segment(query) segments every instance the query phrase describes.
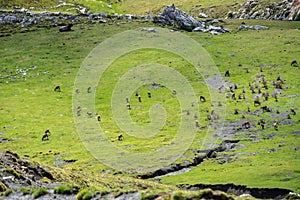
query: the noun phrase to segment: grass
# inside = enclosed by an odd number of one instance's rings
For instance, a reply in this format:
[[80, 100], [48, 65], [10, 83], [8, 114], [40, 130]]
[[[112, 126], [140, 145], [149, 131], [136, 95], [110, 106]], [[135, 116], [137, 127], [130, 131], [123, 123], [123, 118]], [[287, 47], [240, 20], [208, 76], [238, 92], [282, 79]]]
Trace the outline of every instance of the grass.
[[108, 14], [120, 13], [122, 11], [116, 3], [107, 3], [107, 1], [103, 0], [68, 0], [64, 1], [64, 3], [58, 0], [49, 1], [45, 0], [40, 0], [36, 1], [30, 0], [0, 0], [0, 7], [8, 9], [17, 8], [25, 8], [36, 11], [45, 11], [43, 10], [52, 11], [57, 11], [69, 13], [80, 13], [76, 11], [78, 10], [76, 9], [82, 9], [82, 7], [84, 7], [88, 9], [88, 11], [95, 12], [105, 12]]
[[48, 189], [44, 188], [37, 188], [33, 190], [33, 195], [34, 199], [36, 199], [48, 193]]
[[[73, 163], [60, 166], [64, 175], [71, 171], [78, 174], [84, 180], [84, 174], [88, 174], [85, 186], [90, 187], [96, 185], [105, 191], [120, 190], [125, 185], [124, 191], [143, 190], [141, 186], [145, 185], [152, 190], [177, 190], [173, 185], [185, 183], [230, 183], [243, 184], [253, 187], [275, 187], [288, 188], [299, 192], [299, 151], [294, 150], [299, 145], [299, 136], [291, 133], [299, 129], [299, 115], [292, 116], [293, 125], [281, 125], [275, 138], [268, 140], [248, 141], [249, 135], [257, 133], [261, 137], [274, 131], [271, 126], [271, 120], [280, 120], [266, 113], [262, 115], [268, 122], [266, 131], [258, 132], [259, 127], [253, 127], [247, 132], [242, 132], [237, 136], [245, 146], [232, 154], [237, 155], [233, 162], [226, 164], [219, 164], [218, 160], [207, 160], [187, 173], [160, 179], [165, 185], [156, 184], [150, 181], [137, 180], [124, 173], [121, 178], [112, 174], [116, 171], [102, 164], [89, 153], [82, 143], [75, 129], [73, 116], [72, 103], [74, 81], [82, 62], [91, 50], [104, 40], [116, 33], [142, 26], [152, 26], [152, 24], [133, 23], [115, 25], [103, 24], [87, 25], [75, 25], [72, 33], [58, 33], [57, 29], [39, 29], [34, 32], [24, 33], [17, 33], [9, 37], [0, 37], [1, 68], [0, 91], [1, 101], [0, 117], [2, 137], [8, 138], [12, 141], [1, 143], [0, 151], [11, 150], [50, 167], [57, 164], [58, 155], [67, 160], [78, 160]], [[234, 32], [242, 21], [234, 20], [226, 20], [226, 26], [233, 28], [233, 33], [217, 36], [206, 34], [184, 33], [203, 45], [213, 59], [222, 75], [229, 68], [232, 75], [225, 79], [240, 86], [236, 93], [241, 93], [243, 87], [248, 88], [248, 83], [257, 80], [255, 76], [260, 74], [259, 70], [261, 65], [268, 80], [275, 80], [279, 74], [286, 82], [284, 92], [277, 103], [272, 99], [261, 104], [267, 105], [284, 113], [292, 106], [299, 110], [299, 97], [292, 98], [284, 95], [298, 95], [299, 82], [296, 78], [299, 74], [299, 68], [289, 66], [290, 62], [298, 58], [300, 36], [297, 29], [299, 24], [295, 22], [247, 21], [246, 24], [258, 24], [270, 26], [270, 31], [248, 31]], [[169, 52], [151, 49], [128, 53], [116, 60], [103, 75], [96, 92], [96, 111], [102, 116], [101, 127], [107, 131], [106, 136], [117, 146], [133, 152], [150, 152], [159, 148], [161, 144], [171, 143], [181, 113], [177, 108], [179, 103], [169, 90], [162, 88], [152, 91], [154, 97], [140, 106], [135, 96], [131, 96], [132, 104], [136, 109], [130, 111], [132, 120], [140, 124], [149, 123], [148, 111], [151, 105], [158, 103], [165, 105], [170, 117], [162, 131], [152, 140], [143, 140], [124, 134], [125, 138], [122, 142], [115, 139], [122, 132], [112, 119], [110, 100], [111, 93], [118, 78], [131, 68], [140, 64], [155, 62], [172, 67], [187, 77], [198, 95], [203, 94], [208, 97], [208, 90], [203, 81], [202, 77], [194, 73], [192, 66], [184, 60]], [[181, 160], [191, 160], [194, 154], [192, 150], [200, 148], [199, 142], [207, 131], [206, 110], [212, 110], [210, 103], [217, 105], [209, 99], [200, 107], [199, 120], [204, 128], [199, 130], [193, 143]], [[227, 99], [227, 111], [226, 120], [234, 122], [241, 119], [241, 115], [233, 115], [234, 108], [244, 111], [249, 105], [251, 110], [257, 109], [253, 106], [250, 90], [246, 92], [247, 100], [240, 103]], [[47, 128], [52, 132], [48, 141], [41, 141], [42, 134]], [[2, 78], [7, 75], [15, 74], [22, 69], [29, 69], [26, 76], [19, 75]], [[94, 190], [82, 192], [81, 198], [92, 196]], [[62, 92], [56, 94], [53, 90], [56, 85], [61, 85]], [[138, 89], [144, 96], [149, 88], [145, 86]], [[255, 116], [246, 115], [248, 119], [257, 120]], [[280, 148], [277, 152], [268, 152], [275, 148]], [[110, 174], [101, 174], [106, 170], [111, 170]], [[250, 74], [245, 73], [245, 68], [250, 68]], [[71, 184], [74, 179], [69, 175]]]

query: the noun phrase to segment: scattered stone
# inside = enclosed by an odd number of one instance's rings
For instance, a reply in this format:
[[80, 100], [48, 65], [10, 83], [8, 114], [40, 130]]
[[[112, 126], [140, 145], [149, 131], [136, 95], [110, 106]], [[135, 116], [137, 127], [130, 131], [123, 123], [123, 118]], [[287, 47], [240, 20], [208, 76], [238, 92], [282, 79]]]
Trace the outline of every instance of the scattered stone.
[[71, 29], [73, 25], [74, 24], [69, 24], [65, 26], [64, 26], [60, 28], [59, 27], [59, 32], [68, 32], [73, 30]]
[[142, 31], [151, 32], [156, 32], [158, 31], [154, 28], [142, 28], [141, 32]]
[[248, 29], [253, 30], [266, 30], [270, 28], [266, 26], [256, 25], [252, 26], [242, 25], [238, 27], [238, 31], [245, 30], [250, 30]]

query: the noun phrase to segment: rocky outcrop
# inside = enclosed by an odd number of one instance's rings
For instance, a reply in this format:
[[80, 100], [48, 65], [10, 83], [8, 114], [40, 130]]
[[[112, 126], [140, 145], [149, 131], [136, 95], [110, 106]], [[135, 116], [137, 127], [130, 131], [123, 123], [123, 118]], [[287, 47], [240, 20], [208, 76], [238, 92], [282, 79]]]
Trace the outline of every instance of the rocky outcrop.
[[172, 5], [173, 6], [166, 6], [162, 13], [158, 15], [154, 16], [153, 21], [154, 23], [159, 24], [165, 26], [174, 26], [180, 29], [196, 32], [209, 32], [212, 34], [220, 34], [225, 33], [230, 31], [230, 30], [221, 26], [215, 26], [211, 25], [216, 21], [212, 20], [204, 21], [199, 21]]
[[263, 8], [259, 0], [249, 0], [236, 12], [229, 12], [227, 16], [227, 18], [232, 19], [257, 19], [278, 20], [284, 20], [299, 21], [300, 19], [300, 2], [297, 0], [282, 0], [281, 2], [277, 3], [273, 3]]

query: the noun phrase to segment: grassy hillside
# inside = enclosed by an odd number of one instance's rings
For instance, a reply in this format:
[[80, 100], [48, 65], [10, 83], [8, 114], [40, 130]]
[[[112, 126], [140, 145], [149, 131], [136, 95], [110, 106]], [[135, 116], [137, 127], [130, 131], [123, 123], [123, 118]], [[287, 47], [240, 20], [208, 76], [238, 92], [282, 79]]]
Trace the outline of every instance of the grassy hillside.
[[[66, 170], [90, 172], [99, 172], [109, 169], [94, 158], [84, 147], [75, 130], [72, 111], [72, 98], [74, 79], [83, 60], [93, 48], [102, 41], [116, 33], [141, 26], [138, 22], [117, 25], [76, 25], [73, 32], [61, 34], [55, 29], [40, 29], [34, 32], [15, 34], [9, 37], [0, 37], [1, 49], [1, 103], [0, 115], [1, 127], [1, 137], [9, 140], [1, 144], [0, 151], [11, 150], [15, 151], [21, 155], [50, 166], [59, 166]], [[279, 101], [275, 102], [273, 98], [263, 104], [282, 113], [287, 113], [290, 107], [295, 107], [297, 113], [299, 104], [298, 89], [299, 82], [295, 77], [299, 77], [299, 68], [289, 66], [290, 62], [295, 59], [300, 47], [296, 22], [249, 21], [250, 24], [260, 24], [270, 26], [270, 30], [264, 31], [244, 31], [218, 36], [204, 34], [184, 33], [203, 45], [210, 54], [222, 74], [229, 68], [232, 76], [226, 79], [239, 85], [238, 93], [248, 86], [249, 81], [254, 83], [261, 67], [269, 81], [275, 80], [279, 74], [286, 81], [284, 93], [279, 96]], [[264, 136], [273, 133], [272, 120], [280, 120], [280, 116], [273, 113], [266, 113], [261, 116], [267, 120], [267, 128], [263, 131], [257, 126], [239, 133], [235, 138], [242, 140], [243, 147], [236, 151], [225, 153], [233, 159], [227, 164], [219, 164], [219, 160], [208, 160], [188, 173], [176, 176], [163, 178], [161, 182], [170, 184], [189, 183], [219, 183], [232, 182], [238, 184], [244, 184], [254, 187], [281, 187], [299, 191], [299, 151], [295, 150], [299, 147], [299, 115], [292, 116], [291, 123], [286, 125], [281, 124], [273, 139], [264, 139]], [[131, 67], [144, 63], [156, 62], [167, 65], [172, 60], [171, 66], [188, 78], [195, 89], [198, 95], [206, 93], [205, 85], [199, 84], [197, 79], [202, 77], [195, 76], [187, 62], [169, 53], [155, 50], [137, 52], [120, 58], [110, 66], [100, 83], [105, 89], [97, 90], [96, 103], [96, 109], [103, 118], [102, 125], [107, 132], [107, 136], [118, 146], [131, 151], [147, 152], [169, 142], [176, 127], [176, 118], [178, 111], [173, 109], [178, 103], [162, 89], [156, 91], [153, 102], [168, 98], [164, 104], [172, 117], [163, 131], [151, 141], [140, 140], [125, 134], [125, 141], [116, 141], [116, 137], [122, 132], [112, 119], [110, 108], [110, 94], [119, 76]], [[235, 107], [242, 111], [247, 110], [248, 105], [252, 111], [256, 109], [252, 104], [251, 91], [246, 91], [247, 100], [241, 103], [227, 99], [227, 122], [243, 121], [241, 114], [233, 115]], [[203, 128], [197, 135], [184, 160], [193, 159], [193, 148], [199, 148], [198, 141], [203, 137], [202, 133], [206, 131], [208, 123], [205, 119], [206, 109], [212, 110], [208, 103], [201, 106], [199, 116]], [[147, 112], [152, 102], [146, 102], [142, 108], [132, 110], [132, 119], [138, 123], [145, 124], [149, 120]], [[51, 129], [50, 140], [42, 142], [41, 137], [45, 129]], [[227, 27], [235, 28], [239, 25], [239, 21], [227, 21]], [[59, 165], [62, 160], [76, 160], [71, 164]], [[60, 85], [62, 89], [60, 93], [52, 91], [56, 85]], [[244, 114], [247, 119], [257, 121], [258, 117]], [[147, 88], [139, 88], [142, 93], [146, 92]], [[27, 70], [26, 74], [20, 73], [20, 70]], [[245, 68], [249, 68], [250, 73], [245, 73]], [[270, 93], [275, 89], [270, 84]], [[252, 140], [251, 136], [255, 136], [258, 140]], [[118, 70], [118, 66], [122, 66], [122, 71]], [[133, 106], [139, 103], [133, 101]]]
[[[258, 24], [268, 26], [270, 30], [256, 31], [235, 31], [242, 21], [236, 20], [225, 20], [224, 26], [232, 29], [231, 33], [220, 35], [180, 32], [194, 40], [206, 50], [219, 71], [217, 75], [223, 76], [226, 70], [230, 71], [230, 77], [223, 77], [227, 84], [236, 84], [236, 101], [231, 98], [232, 92], [228, 88], [222, 92], [229, 97], [212, 101], [209, 90], [203, 78], [187, 60], [171, 52], [158, 49], [144, 49], [126, 53], [112, 62], [95, 87], [95, 111], [89, 119], [88, 108], [82, 107], [81, 116], [76, 116], [76, 105], [72, 105], [75, 92], [74, 84], [80, 68], [93, 49], [113, 35], [128, 30], [156, 26], [150, 22], [131, 22], [119, 21], [115, 23], [111, 21], [105, 24], [75, 24], [72, 32], [62, 33], [58, 32], [58, 27], [50, 28], [33, 28], [33, 32], [17, 33], [0, 38], [0, 151], [11, 150], [28, 159], [39, 162], [53, 170], [57, 177], [72, 182], [73, 173], [78, 175], [79, 184], [86, 186], [97, 186], [99, 190], [119, 192], [131, 191], [130, 188], [152, 192], [177, 190], [176, 185], [201, 183], [210, 184], [230, 183], [246, 185], [250, 187], [275, 188], [287, 188], [299, 193], [300, 170], [299, 109], [300, 104], [299, 91], [299, 67], [293, 67], [289, 65], [294, 59], [299, 63], [300, 42], [299, 23], [295, 22], [249, 20], [246, 25], [254, 25]], [[227, 139], [239, 140], [235, 147], [225, 152], [216, 152], [215, 158], [206, 159], [199, 165], [191, 168], [189, 172], [172, 176], [154, 178], [163, 184], [134, 179], [137, 175], [136, 170], [121, 172], [98, 161], [85, 146], [75, 126], [75, 121], [80, 117], [99, 123], [108, 141], [115, 146], [128, 152], [141, 153], [150, 153], [159, 150], [164, 145], [171, 144], [178, 130], [181, 117], [188, 114], [180, 109], [181, 103], [168, 87], [153, 87], [151, 82], [137, 89], [144, 99], [140, 103], [134, 93], [129, 97], [132, 109], [126, 110], [125, 98], [123, 109], [137, 125], [145, 126], [151, 123], [149, 111], [153, 105], [160, 104], [164, 106], [168, 117], [158, 134], [147, 139], [134, 137], [123, 130], [116, 122], [112, 110], [112, 94], [120, 78], [135, 67], [150, 63], [156, 63], [167, 66], [185, 77], [194, 90], [197, 97], [204, 94], [207, 102], [191, 102], [191, 108], [198, 104], [200, 110], [196, 114], [200, 123], [193, 141], [186, 152], [175, 163], [192, 162], [198, 151], [207, 148], [202, 146], [203, 139], [211, 135], [211, 144], [218, 144]], [[199, 7], [199, 1], [161, 1], [155, 4], [148, 5], [149, 1], [136, 1], [126, 0], [111, 7], [104, 1], [68, 1], [68, 2], [88, 5], [92, 11], [118, 12], [143, 14], [160, 12], [163, 6], [171, 3], [191, 13], [197, 13], [198, 9], [221, 4], [220, 9], [224, 6], [243, 2], [241, 1], [203, 1]], [[34, 6], [39, 9], [50, 8], [57, 5], [56, 1], [38, 1], [38, 5], [30, 1], [0, 1], [4, 5]], [[225, 121], [208, 121], [207, 115], [220, 107], [224, 108]], [[260, 95], [258, 88], [270, 94], [268, 101], [260, 97], [261, 105], [256, 107], [253, 103], [256, 95]], [[48, 141], [40, 141], [46, 129], [52, 131]], [[282, 89], [274, 88], [279, 75], [283, 82]], [[262, 118], [267, 122], [264, 131], [257, 123]], [[248, 129], [241, 128], [244, 121], [249, 121], [252, 126]], [[262, 112], [261, 106], [268, 106], [272, 112]], [[263, 87], [262, 77], [266, 77], [268, 89]], [[101, 114], [101, 122], [97, 122], [95, 114]], [[250, 91], [249, 84], [255, 88], [255, 95]], [[61, 86], [61, 92], [53, 91], [56, 86]], [[278, 91], [278, 101], [271, 95]], [[238, 94], [244, 94], [246, 99], [238, 99]], [[278, 131], [273, 128], [274, 122], [279, 124]], [[117, 157], [112, 154], [108, 158], [116, 161]], [[120, 134], [124, 135], [124, 140], [117, 139]], [[152, 97], [147, 97], [147, 91], [151, 91]], [[201, 56], [201, 52], [195, 52], [195, 56]], [[62, 168], [56, 173], [54, 167]], [[109, 49], [105, 53], [115, 53]], [[291, 108], [295, 109], [295, 115], [291, 112]], [[117, 47], [124, 48], [121, 42]], [[85, 88], [79, 92], [87, 93]], [[224, 105], [218, 106], [220, 100]], [[131, 124], [127, 124], [127, 128], [131, 128]], [[100, 147], [99, 151], [107, 150]]]
[[[32, 0], [0, 0], [0, 7], [9, 8], [13, 6], [21, 7], [30, 8], [37, 10], [47, 10], [60, 11], [72, 13], [76, 12], [75, 8], [79, 6], [83, 6], [87, 8], [91, 11], [96, 13], [103, 12], [114, 14], [115, 13], [127, 13], [140, 15], [153, 14], [151, 15], [161, 13], [165, 6], [175, 4], [179, 8], [192, 15], [197, 17], [200, 12], [204, 12], [210, 16], [222, 18], [226, 16], [229, 11], [235, 11], [239, 9], [247, 0], [207, 0], [203, 1], [191, 0], [168, 0], [156, 1], [154, 4], [152, 1], [144, 0], [138, 0], [140, 1], [133, 0], [111, 1], [99, 0], [67, 0], [63, 2], [56, 0], [51, 1], [43, 0], [34, 1]], [[266, 1], [259, 2], [262, 9], [266, 8], [269, 5], [276, 2], [278, 2], [281, 0], [264, 0]]]

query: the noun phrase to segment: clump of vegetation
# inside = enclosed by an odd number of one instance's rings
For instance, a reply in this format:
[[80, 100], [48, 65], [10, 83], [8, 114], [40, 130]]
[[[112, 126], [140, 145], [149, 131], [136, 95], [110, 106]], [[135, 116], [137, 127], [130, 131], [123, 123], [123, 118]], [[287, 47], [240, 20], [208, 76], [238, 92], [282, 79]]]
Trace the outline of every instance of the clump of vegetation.
[[23, 195], [31, 194], [32, 193], [32, 189], [30, 188], [24, 188], [24, 187], [20, 189]]
[[0, 182], [0, 192], [6, 191], [7, 189], [6, 185], [1, 181]]
[[76, 196], [76, 199], [79, 200], [88, 200], [92, 198], [93, 198], [93, 197], [96, 193], [96, 189], [94, 188], [85, 188], [80, 191], [79, 192]]
[[71, 186], [67, 185], [62, 185], [60, 186], [59, 186], [54, 189], [54, 193], [57, 194], [68, 194], [66, 195], [74, 193], [74, 191], [75, 191], [78, 189], [74, 190], [75, 188]]
[[54, 189], [54, 193], [59, 194], [72, 194], [71, 188], [69, 186], [63, 185], [61, 186], [59, 186]]
[[141, 200], [148, 200], [157, 199], [155, 198], [159, 197], [159, 195], [155, 193], [142, 193], [141, 198]]
[[1, 195], [4, 196], [8, 196], [14, 191], [10, 189], [8, 189], [3, 192], [0, 192], [0, 197]]
[[37, 188], [33, 190], [33, 195], [34, 199], [35, 199], [44, 195], [48, 193], [48, 189], [46, 188]]
[[226, 194], [226, 193], [218, 191], [214, 191], [210, 189], [204, 189], [204, 190], [188, 192], [186, 191], [180, 191], [176, 192], [172, 195], [172, 199], [175, 200], [185, 200], [202, 199], [218, 199], [227, 200], [234, 199]]

